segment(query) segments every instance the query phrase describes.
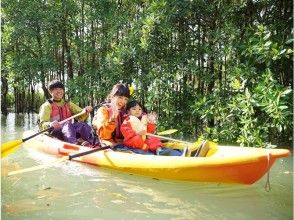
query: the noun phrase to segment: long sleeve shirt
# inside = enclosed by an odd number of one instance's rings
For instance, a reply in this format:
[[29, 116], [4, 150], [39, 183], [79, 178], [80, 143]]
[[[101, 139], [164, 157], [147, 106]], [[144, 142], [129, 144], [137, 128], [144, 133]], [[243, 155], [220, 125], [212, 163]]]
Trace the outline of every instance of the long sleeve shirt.
[[[51, 118], [52, 106], [50, 102], [48, 101], [47, 101], [41, 105], [39, 113], [40, 127], [41, 129], [45, 129], [48, 128], [51, 122]], [[70, 111], [72, 115], [80, 113], [83, 109], [81, 108], [77, 105], [71, 102], [67, 102], [69, 106]], [[77, 118], [80, 121], [84, 121], [88, 118], [88, 114], [86, 113]], [[60, 102], [55, 102], [58, 106], [62, 107], [65, 103], [65, 100], [61, 100]]]
[[106, 106], [101, 106], [97, 111], [93, 119], [92, 124], [93, 126], [96, 130], [97, 135], [103, 140], [107, 140], [113, 142], [112, 135], [116, 128], [116, 120], [111, 120], [112, 113], [111, 108], [110, 108]]

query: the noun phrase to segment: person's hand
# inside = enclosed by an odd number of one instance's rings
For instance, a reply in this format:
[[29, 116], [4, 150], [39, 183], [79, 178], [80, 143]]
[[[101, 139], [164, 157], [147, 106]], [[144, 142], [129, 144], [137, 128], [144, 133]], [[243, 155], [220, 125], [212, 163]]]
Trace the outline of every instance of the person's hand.
[[156, 113], [154, 112], [152, 112], [147, 115], [148, 121], [149, 123], [156, 124], [157, 123], [157, 119], [158, 117]]
[[56, 120], [50, 123], [50, 127], [54, 127], [52, 128], [56, 129], [61, 127], [61, 124], [57, 121]]
[[93, 110], [92, 106], [87, 106], [83, 109], [85, 109], [87, 113], [89, 113]]
[[146, 135], [147, 131], [146, 133], [146, 130], [142, 130], [137, 133], [140, 135]]
[[142, 149], [145, 151], [148, 151], [149, 149], [148, 145], [146, 143], [144, 144]]
[[156, 155], [159, 155], [162, 150], [162, 148], [160, 147], [156, 149]]
[[111, 101], [110, 105], [112, 110], [112, 114], [110, 120], [110, 121], [114, 121], [117, 117], [119, 113], [119, 110], [116, 104], [116, 100], [114, 97]]

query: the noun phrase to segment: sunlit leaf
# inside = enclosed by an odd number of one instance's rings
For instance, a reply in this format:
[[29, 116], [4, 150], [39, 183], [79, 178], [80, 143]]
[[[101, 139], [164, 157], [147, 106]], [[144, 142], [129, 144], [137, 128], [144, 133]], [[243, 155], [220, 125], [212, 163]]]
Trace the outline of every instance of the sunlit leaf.
[[287, 106], [279, 106], [278, 108], [282, 110], [287, 109], [289, 107]]
[[267, 47], [271, 45], [273, 43], [271, 41], [267, 41], [264, 46]]
[[284, 96], [292, 92], [292, 89], [288, 89], [284, 91], [281, 93], [281, 96]]

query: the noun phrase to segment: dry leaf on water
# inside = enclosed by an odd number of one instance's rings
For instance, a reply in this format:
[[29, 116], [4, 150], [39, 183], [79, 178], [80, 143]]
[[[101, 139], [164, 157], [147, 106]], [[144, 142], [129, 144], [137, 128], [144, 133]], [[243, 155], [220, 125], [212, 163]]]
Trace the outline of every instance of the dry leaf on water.
[[3, 162], [5, 163], [1, 163], [1, 176], [7, 176], [9, 172], [10, 172], [21, 169], [20, 165], [18, 164], [20, 163], [15, 162], [13, 163], [9, 162], [11, 163], [5, 162], [7, 163]]
[[49, 209], [48, 204], [44, 203], [45, 204], [36, 204], [36, 202], [32, 200], [26, 199], [22, 200], [19, 200], [12, 203], [7, 203], [3, 205], [5, 212], [10, 215], [17, 216], [21, 214], [22, 213], [38, 211], [43, 210], [47, 210]]

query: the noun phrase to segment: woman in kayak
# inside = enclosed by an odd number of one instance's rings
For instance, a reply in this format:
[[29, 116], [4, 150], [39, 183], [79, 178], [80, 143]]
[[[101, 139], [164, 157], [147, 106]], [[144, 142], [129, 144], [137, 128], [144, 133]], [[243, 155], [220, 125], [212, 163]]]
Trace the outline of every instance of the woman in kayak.
[[123, 139], [120, 129], [120, 127], [124, 119], [125, 115], [125, 107], [130, 97], [130, 89], [127, 84], [119, 83], [114, 85], [110, 93], [106, 99], [106, 103], [101, 106], [97, 111], [93, 119], [92, 124], [96, 130], [96, 134], [105, 142], [117, 143], [121, 143]]
[[[51, 134], [56, 137], [67, 142], [77, 144], [81, 143], [86, 146], [90, 146], [90, 142], [93, 141], [91, 132], [91, 128], [88, 124], [84, 122], [88, 117], [88, 113], [92, 111], [92, 106], [86, 106], [85, 109], [87, 113], [84, 114], [77, 119], [80, 121], [72, 123], [70, 120], [62, 125], [59, 122], [67, 118], [71, 117], [71, 115], [79, 113], [82, 111], [82, 108], [71, 102], [66, 101], [64, 98], [64, 87], [63, 83], [57, 80], [52, 80], [48, 86], [48, 90], [52, 98], [47, 101], [41, 105], [39, 113], [39, 125], [41, 129], [45, 129], [49, 127], [53, 127]], [[79, 143], [78, 138], [81, 138]]]
[[154, 137], [148, 136], [148, 133], [153, 133], [156, 131], [157, 115], [153, 113], [147, 114], [146, 108], [137, 101], [130, 101], [126, 107], [127, 116], [121, 126], [121, 131], [124, 137], [123, 144], [136, 153], [145, 154], [170, 155], [168, 156], [178, 156], [182, 155], [182, 152], [178, 150], [174, 150], [168, 149], [163, 147], [161, 142], [158, 138]]

